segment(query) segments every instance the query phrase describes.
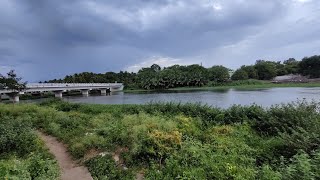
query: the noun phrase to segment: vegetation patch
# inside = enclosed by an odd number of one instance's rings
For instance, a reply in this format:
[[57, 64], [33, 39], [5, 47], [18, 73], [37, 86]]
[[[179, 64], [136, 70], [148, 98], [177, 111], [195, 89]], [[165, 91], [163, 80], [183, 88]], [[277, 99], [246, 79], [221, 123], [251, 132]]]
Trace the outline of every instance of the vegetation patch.
[[[197, 104], [177, 104], [171, 103], [140, 105], [93, 105], [73, 104], [56, 100], [45, 102], [40, 105], [23, 104], [17, 105], [0, 105], [1, 126], [2, 130], [1, 139], [1, 154], [3, 158], [0, 163], [1, 177], [14, 176], [23, 178], [26, 173], [28, 177], [49, 177], [53, 179], [57, 177], [56, 164], [43, 148], [43, 144], [32, 131], [36, 128], [41, 129], [49, 134], [55, 136], [68, 145], [68, 149], [73, 156], [85, 164], [95, 179], [133, 179], [138, 174], [144, 174], [146, 179], [308, 179], [316, 179], [320, 177], [319, 167], [320, 151], [320, 113], [319, 104], [315, 103], [298, 102], [276, 106], [266, 109], [256, 105], [248, 106], [234, 106], [227, 109], [219, 109]], [[116, 161], [112, 154], [117, 154], [120, 159]], [[5, 150], [11, 148], [9, 152]]]
[[[283, 61], [257, 60], [254, 65], [244, 65], [234, 71], [226, 67], [217, 65], [206, 68], [201, 65], [196, 64], [184, 66], [182, 65], [175, 65], [168, 67], [160, 67], [159, 65], [155, 64], [149, 67], [142, 68], [136, 73], [132, 73], [120, 71], [119, 73], [109, 72], [102, 74], [98, 74], [85, 72], [79, 74], [69, 75], [62, 79], [49, 80], [50, 83], [99, 83], [122, 82], [127, 90], [156, 90], [176, 88], [212, 87], [239, 86], [260, 86], [258, 85], [271, 86], [264, 82], [269, 81], [278, 76], [297, 74], [301, 74], [307, 78], [320, 78], [320, 56], [314, 55], [316, 56], [306, 57], [299, 61], [293, 58]], [[289, 86], [296, 86], [293, 82], [286, 85]], [[307, 82], [310, 80], [305, 80], [303, 81]], [[271, 87], [279, 87], [274, 85]], [[316, 82], [320, 81], [315, 79]], [[301, 81], [297, 80], [296, 83]], [[318, 82], [317, 86], [320, 86]]]
[[34, 131], [32, 125], [30, 117], [26, 113], [16, 109], [10, 105], [6, 106], [0, 105], [0, 175], [0, 179], [46, 179], [51, 180], [59, 179], [59, 169], [57, 163], [44, 147], [45, 147], [44, 143], [40, 140]]

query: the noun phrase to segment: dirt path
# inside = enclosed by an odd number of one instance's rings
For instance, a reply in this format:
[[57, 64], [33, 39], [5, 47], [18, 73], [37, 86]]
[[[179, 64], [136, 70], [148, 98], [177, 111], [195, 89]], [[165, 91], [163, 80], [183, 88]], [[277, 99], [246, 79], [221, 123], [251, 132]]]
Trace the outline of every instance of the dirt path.
[[64, 144], [61, 143], [54, 137], [46, 135], [40, 132], [38, 132], [38, 134], [45, 143], [47, 147], [48, 147], [50, 151], [55, 157], [58, 162], [61, 172], [61, 179], [64, 180], [92, 180], [92, 178], [87, 168], [86, 167], [77, 165], [77, 163], [73, 161]]

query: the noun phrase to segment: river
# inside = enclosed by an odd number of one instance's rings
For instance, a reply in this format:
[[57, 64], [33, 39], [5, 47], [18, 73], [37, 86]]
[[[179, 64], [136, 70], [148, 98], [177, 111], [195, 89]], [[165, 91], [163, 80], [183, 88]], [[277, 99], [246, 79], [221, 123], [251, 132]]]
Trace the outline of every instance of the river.
[[314, 100], [320, 102], [320, 88], [268, 88], [266, 89], [248, 89], [246, 90], [234, 89], [202, 91], [197, 90], [189, 91], [171, 91], [149, 92], [141, 92], [137, 93], [125, 92], [114, 92], [106, 96], [92, 96], [86, 97], [80, 96], [64, 97], [64, 100], [71, 102], [79, 103], [100, 104], [145, 104], [151, 102], [170, 102], [193, 103], [197, 103], [206, 104], [215, 107], [226, 108], [235, 104], [246, 105], [256, 104], [264, 107], [268, 107], [275, 104], [287, 103], [299, 100], [303, 100], [310, 101]]

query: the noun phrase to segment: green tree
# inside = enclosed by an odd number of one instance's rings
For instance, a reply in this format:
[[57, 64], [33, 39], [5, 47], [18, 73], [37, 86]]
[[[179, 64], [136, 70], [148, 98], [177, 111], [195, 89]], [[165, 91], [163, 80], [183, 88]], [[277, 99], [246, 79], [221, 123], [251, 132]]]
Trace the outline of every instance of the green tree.
[[307, 57], [303, 58], [301, 62], [299, 64], [299, 71], [302, 75], [309, 76], [311, 78], [320, 78], [320, 56], [313, 56], [311, 57]]
[[153, 64], [151, 67], [151, 69], [155, 71], [156, 72], [157, 72], [161, 71], [161, 67], [157, 64]]
[[261, 80], [270, 80], [277, 76], [277, 69], [275, 63], [271, 61], [258, 60], [254, 66], [257, 71], [258, 77]]
[[277, 76], [282, 76], [288, 74], [286, 67], [285, 69], [286, 65], [281, 63], [281, 61], [277, 61], [279, 62], [272, 62], [275, 64], [276, 68]]
[[0, 89], [4, 89], [5, 87], [5, 78], [1, 73], [0, 75]]
[[183, 74], [187, 77], [187, 86], [201, 86], [207, 83], [208, 79], [208, 76], [207, 69], [197, 64], [193, 64], [193, 65], [186, 66], [186, 67]]
[[[0, 89], [5, 89], [13, 91], [12, 92], [6, 95], [8, 95], [12, 97], [16, 96], [16, 95], [24, 89], [26, 88], [26, 82], [21, 82], [21, 79], [23, 78], [17, 77], [17, 76], [14, 70], [12, 70], [8, 72], [6, 77], [2, 75], [0, 75]], [[0, 99], [1, 101], [1, 96]], [[14, 104], [14, 101], [13, 102]]]
[[227, 81], [230, 77], [229, 73], [229, 69], [223, 66], [214, 66], [208, 69], [208, 73], [209, 79], [210, 81], [223, 82]]
[[26, 82], [21, 82], [22, 77], [17, 77], [17, 76], [14, 70], [11, 70], [11, 71], [7, 73], [7, 77], [3, 77], [3, 81], [5, 82], [5, 88], [18, 92], [24, 89], [25, 89], [26, 85]]
[[119, 73], [111, 72], [107, 72], [103, 74], [101, 73], [84, 72], [80, 73], [76, 73], [72, 75], [68, 75], [66, 76], [62, 79], [55, 79], [44, 82], [55, 83], [110, 83], [119, 82], [123, 83], [126, 88], [128, 87], [137, 86], [136, 80], [137, 78], [137, 74], [136, 73], [132, 73], [120, 71]]
[[249, 76], [248, 75], [248, 74], [245, 70], [241, 69], [239, 69], [235, 71], [231, 78], [233, 80], [247, 80]]
[[299, 66], [298, 68], [299, 64], [299, 60], [298, 62], [297, 60], [293, 58], [289, 58], [289, 59], [284, 61], [283, 63], [285, 66], [285, 68], [288, 74], [297, 74], [299, 69], [298, 70]]
[[246, 71], [247, 75], [248, 73], [248, 78], [251, 79], [258, 79], [258, 76], [257, 71], [253, 65], [247, 66], [243, 65], [242, 67], [241, 65], [241, 69], [245, 71]]
[[149, 68], [143, 68], [140, 70], [139, 70], [137, 78], [139, 82], [139, 86], [145, 89], [156, 89], [158, 85], [157, 72], [153, 69], [151, 67]]

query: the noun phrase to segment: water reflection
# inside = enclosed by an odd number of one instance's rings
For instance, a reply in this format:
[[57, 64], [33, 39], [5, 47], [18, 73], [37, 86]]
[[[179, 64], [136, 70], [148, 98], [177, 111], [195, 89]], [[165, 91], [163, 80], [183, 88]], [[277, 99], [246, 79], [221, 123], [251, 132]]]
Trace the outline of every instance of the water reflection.
[[252, 89], [248, 90], [240, 89], [222, 89], [206, 91], [197, 91], [193, 90], [187, 91], [164, 91], [138, 92], [140, 93], [133, 92], [129, 93], [119, 92], [112, 92], [106, 96], [102, 96], [76, 97], [65, 97], [64, 99], [70, 102], [98, 104], [145, 104], [151, 102], [166, 102], [197, 103], [206, 104], [217, 107], [227, 108], [234, 104], [249, 105], [254, 103], [266, 107], [276, 104], [286, 103], [298, 100], [305, 99], [309, 101], [314, 100], [320, 101], [320, 88], [272, 88], [268, 89]]

